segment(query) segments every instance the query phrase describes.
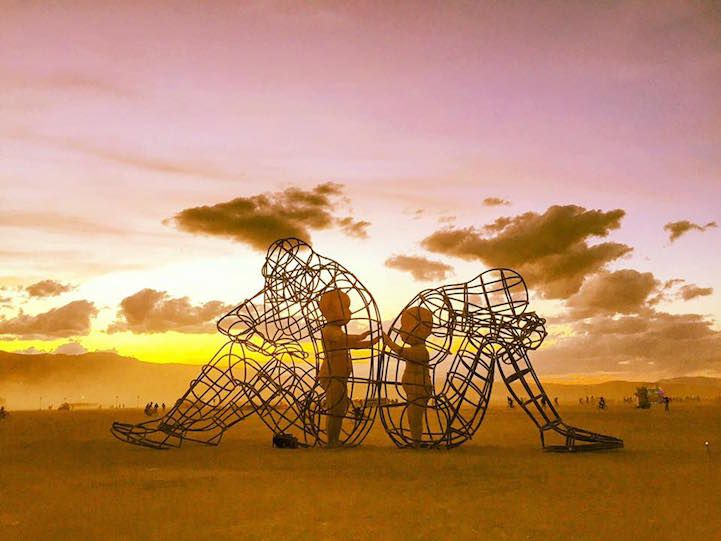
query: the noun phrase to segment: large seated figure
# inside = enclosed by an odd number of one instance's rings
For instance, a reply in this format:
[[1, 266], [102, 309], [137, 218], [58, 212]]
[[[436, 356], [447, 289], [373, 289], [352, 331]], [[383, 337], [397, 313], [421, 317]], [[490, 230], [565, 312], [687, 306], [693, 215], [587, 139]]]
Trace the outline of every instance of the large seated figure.
[[[289, 238], [276, 241], [269, 247], [262, 271], [264, 288], [221, 318], [216, 326], [229, 340], [201, 370], [186, 392], [162, 418], [134, 425], [115, 422], [111, 430], [116, 437], [129, 443], [160, 449], [179, 446], [186, 440], [217, 446], [227, 428], [256, 413], [274, 433], [294, 436], [301, 445], [355, 445], [361, 442], [372, 426], [377, 410], [379, 386], [377, 380], [382, 351], [378, 342], [382, 334], [378, 309], [372, 296], [355, 276], [336, 261], [319, 255], [303, 240]], [[350, 334], [349, 328], [359, 330], [360, 334]]]
[[[455, 447], [470, 439], [480, 427], [488, 406], [496, 368], [514, 400], [521, 406], [539, 430], [542, 446], [547, 449], [568, 451], [617, 448], [623, 446], [622, 440], [573, 427], [564, 423], [546, 394], [530, 362], [528, 351], [537, 349], [546, 337], [545, 320], [526, 310], [528, 306], [528, 292], [522, 277], [511, 269], [490, 269], [468, 282], [423, 290], [410, 301], [392, 324], [386, 340], [388, 350], [384, 364], [381, 391], [381, 419], [391, 439], [398, 447]], [[561, 436], [557, 445], [546, 441], [549, 433]]]

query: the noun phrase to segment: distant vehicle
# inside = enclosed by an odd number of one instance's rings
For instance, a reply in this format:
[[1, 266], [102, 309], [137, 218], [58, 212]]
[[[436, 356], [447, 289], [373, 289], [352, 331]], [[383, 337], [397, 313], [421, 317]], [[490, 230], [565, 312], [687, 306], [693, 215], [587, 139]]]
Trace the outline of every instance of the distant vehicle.
[[644, 409], [648, 409], [652, 406], [649, 397], [649, 389], [644, 386], [637, 388], [635, 395], [637, 399], [637, 408]]

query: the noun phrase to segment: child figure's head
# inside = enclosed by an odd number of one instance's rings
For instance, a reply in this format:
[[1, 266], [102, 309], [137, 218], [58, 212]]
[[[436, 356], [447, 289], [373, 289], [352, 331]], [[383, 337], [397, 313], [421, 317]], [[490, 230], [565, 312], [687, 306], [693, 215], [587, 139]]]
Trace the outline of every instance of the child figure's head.
[[333, 289], [321, 294], [319, 301], [319, 307], [322, 314], [329, 323], [340, 325], [347, 325], [351, 318], [350, 305], [350, 297], [344, 292], [338, 289]]
[[410, 345], [417, 345], [423, 343], [432, 332], [433, 324], [433, 315], [429, 309], [418, 306], [408, 308], [401, 313], [401, 328], [399, 332], [401, 339], [406, 343]]

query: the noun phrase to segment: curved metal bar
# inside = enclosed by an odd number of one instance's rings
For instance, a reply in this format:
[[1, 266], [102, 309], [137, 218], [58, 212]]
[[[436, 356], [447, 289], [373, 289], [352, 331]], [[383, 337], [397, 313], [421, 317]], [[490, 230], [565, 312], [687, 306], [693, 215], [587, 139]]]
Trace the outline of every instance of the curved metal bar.
[[[496, 366], [510, 393], [540, 430], [542, 447], [554, 451], [572, 451], [623, 448], [623, 440], [570, 426], [564, 423], [546, 394], [528, 357], [528, 351], [537, 349], [546, 337], [545, 320], [528, 311], [528, 291], [521, 275], [510, 269], [499, 268], [486, 271], [470, 281], [422, 291], [411, 300], [392, 323], [387, 340], [388, 349], [381, 379], [381, 420], [392, 441], [399, 447], [455, 447], [472, 438], [482, 423], [487, 410]], [[550, 432], [560, 435], [564, 441], [557, 445], [547, 445], [545, 436]], [[431, 387], [422, 392], [417, 390], [425, 380], [421, 373], [426, 374]], [[410, 316], [421, 311], [426, 316], [426, 323]], [[422, 430], [413, 420], [420, 414], [423, 418]], [[431, 325], [432, 329], [423, 331], [423, 325]]]
[[[216, 446], [227, 429], [254, 413], [276, 434], [292, 435], [304, 446], [329, 445], [357, 445], [365, 438], [376, 417], [378, 401], [378, 374], [382, 359], [380, 315], [374, 299], [357, 277], [337, 262], [315, 252], [302, 240], [289, 238], [276, 241], [269, 247], [262, 271], [265, 283], [262, 290], [230, 311], [217, 322], [218, 331], [228, 337], [228, 342], [220, 349], [167, 414], [161, 418], [133, 425], [115, 422], [110, 430], [114, 436], [128, 443], [159, 449], [179, 447], [187, 440]], [[322, 309], [322, 298], [329, 296], [324, 308], [328, 312], [347, 304], [342, 319], [330, 321]], [[368, 335], [363, 339], [352, 333], [355, 328]]]

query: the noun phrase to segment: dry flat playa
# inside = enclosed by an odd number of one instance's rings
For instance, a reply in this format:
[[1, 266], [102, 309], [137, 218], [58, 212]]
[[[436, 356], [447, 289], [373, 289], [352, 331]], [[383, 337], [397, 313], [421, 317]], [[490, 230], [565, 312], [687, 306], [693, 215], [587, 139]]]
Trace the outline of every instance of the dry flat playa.
[[113, 439], [108, 430], [112, 420], [142, 420], [142, 413], [135, 410], [78, 412], [16, 412], [0, 423], [0, 540], [9, 539], [144, 539], [464, 539], [695, 540], [721, 539], [721, 405], [673, 404], [670, 415], [659, 408], [643, 412], [618, 403], [605, 412], [579, 406], [561, 407], [561, 413], [572, 424], [625, 438], [626, 450], [568, 455], [541, 452], [536, 431], [519, 409], [492, 408], [475, 440], [452, 451], [396, 450], [378, 423], [361, 448], [334, 450], [278, 450], [271, 448], [269, 431], [257, 420], [247, 421], [230, 430], [219, 448], [188, 445], [181, 449], [162, 452], [125, 445]]

